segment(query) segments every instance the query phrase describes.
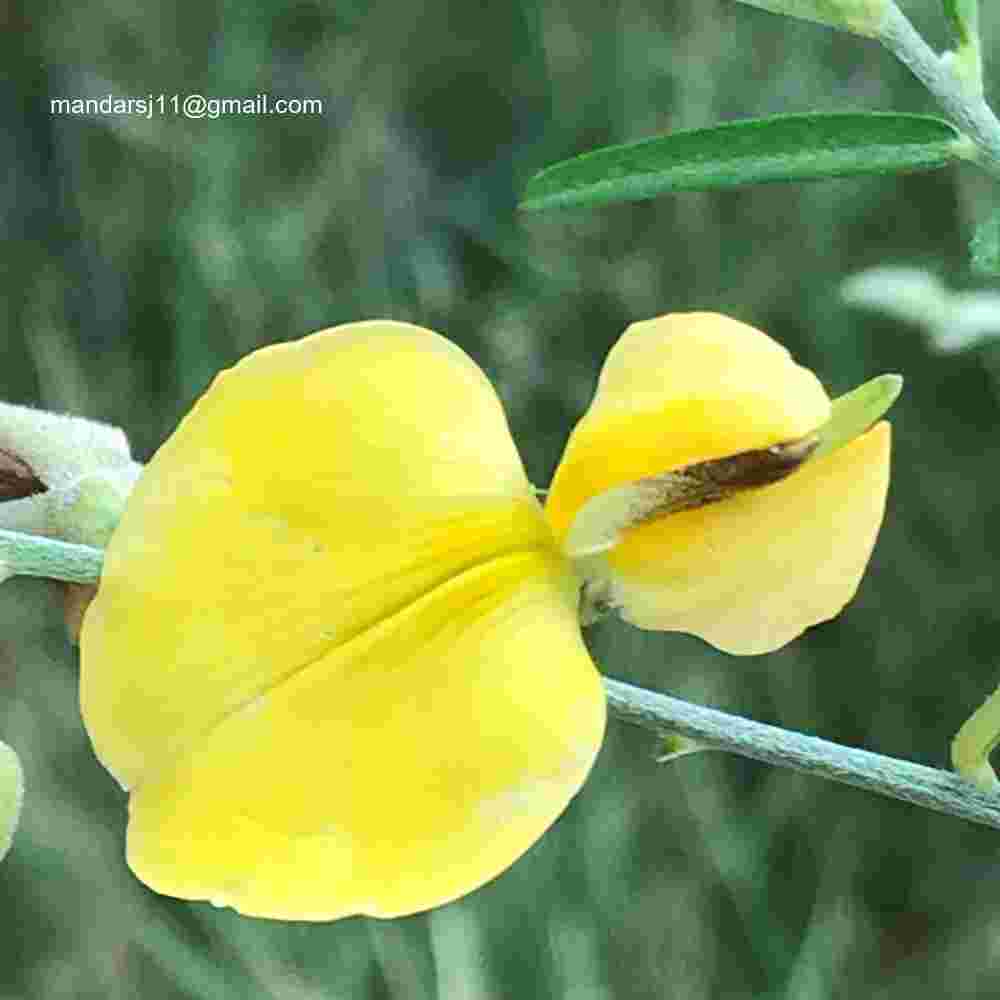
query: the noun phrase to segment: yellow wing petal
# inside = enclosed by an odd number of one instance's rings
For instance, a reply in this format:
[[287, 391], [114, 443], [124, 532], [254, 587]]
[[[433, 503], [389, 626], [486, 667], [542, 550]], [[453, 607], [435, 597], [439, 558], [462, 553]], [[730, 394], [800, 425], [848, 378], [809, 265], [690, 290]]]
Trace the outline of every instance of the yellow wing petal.
[[854, 595], [871, 553], [883, 515], [889, 475], [890, 427], [883, 421], [862, 436], [825, 457], [811, 461], [780, 483], [734, 495], [723, 502], [673, 514], [626, 531], [620, 543], [604, 557], [601, 573], [610, 585], [610, 601], [621, 609], [622, 616], [642, 628], [690, 632], [733, 654], [767, 653], [781, 647], [810, 626], [835, 616]]
[[109, 546], [98, 596], [87, 612], [81, 636], [81, 699], [84, 719], [99, 757], [125, 787], [133, 787], [149, 769], [170, 758], [223, 718], [304, 664], [317, 659], [462, 570], [512, 550], [552, 545], [513, 443], [498, 398], [478, 367], [459, 348], [436, 334], [403, 323], [373, 322], [347, 325], [256, 352], [221, 374], [144, 470]]
[[526, 850], [555, 819], [585, 778], [603, 737], [604, 689], [579, 637], [574, 588], [558, 555], [535, 553], [508, 554], [453, 578], [399, 613], [308, 665], [227, 718], [169, 768], [141, 784], [132, 797], [127, 856], [137, 876], [158, 891], [186, 898], [207, 898], [253, 916], [319, 920], [359, 913], [388, 917], [412, 913], [452, 900], [497, 875]]
[[814, 374], [793, 362], [787, 350], [757, 329], [712, 312], [669, 315], [631, 325], [608, 354], [592, 405], [573, 431], [553, 480], [545, 510], [559, 540], [564, 539], [575, 514], [587, 500], [616, 486], [690, 465], [803, 437], [828, 420], [831, 403]]

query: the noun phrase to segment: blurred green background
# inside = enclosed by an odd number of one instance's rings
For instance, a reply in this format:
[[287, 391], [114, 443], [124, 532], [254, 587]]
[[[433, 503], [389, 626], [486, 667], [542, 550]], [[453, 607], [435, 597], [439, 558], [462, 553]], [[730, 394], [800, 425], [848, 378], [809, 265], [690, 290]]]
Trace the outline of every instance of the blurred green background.
[[[894, 412], [894, 478], [886, 524], [857, 599], [844, 614], [770, 657], [730, 658], [687, 636], [646, 634], [609, 620], [590, 632], [595, 658], [609, 674], [826, 738], [942, 766], [952, 733], [998, 681], [997, 518], [1000, 406], [989, 347], [938, 357], [915, 329], [845, 308], [836, 292], [846, 275], [883, 262], [926, 266], [956, 287], [972, 287], [964, 245], [993, 192], [972, 169], [690, 195], [599, 211], [516, 217], [517, 191], [534, 169], [591, 147], [746, 116], [813, 109], [936, 110], [922, 88], [878, 44], [720, 0], [513, 0], [509, 3], [215, 0], [174, 5], [158, 0], [7, 0], [1, 4], [5, 333], [0, 358], [0, 398], [103, 418], [125, 428], [145, 461], [218, 369], [252, 348], [348, 320], [387, 316], [432, 326], [462, 344], [499, 386], [532, 481], [547, 484], [569, 429], [588, 401], [602, 357], [629, 321], [693, 307], [723, 311], [767, 329], [838, 393], [881, 371], [902, 371], [907, 387]], [[474, 1000], [481, 998], [984, 997], [1000, 994], [1000, 833], [814, 779], [711, 753], [658, 766], [650, 735], [612, 723], [593, 776], [557, 826], [504, 876], [459, 903], [394, 923], [357, 918], [324, 925], [271, 923], [152, 895], [123, 865], [126, 799], [92, 756], [76, 707], [77, 652], [66, 641], [55, 586], [21, 578], [0, 588], [0, 734], [22, 754], [28, 786], [22, 826], [0, 873], [0, 998], [376, 998]], [[52, 117], [50, 98], [188, 94], [322, 98], [322, 117]], [[903, 6], [938, 47], [947, 41], [937, 3], [911, 0]], [[985, 5], [986, 52], [1000, 30], [996, 7]]]

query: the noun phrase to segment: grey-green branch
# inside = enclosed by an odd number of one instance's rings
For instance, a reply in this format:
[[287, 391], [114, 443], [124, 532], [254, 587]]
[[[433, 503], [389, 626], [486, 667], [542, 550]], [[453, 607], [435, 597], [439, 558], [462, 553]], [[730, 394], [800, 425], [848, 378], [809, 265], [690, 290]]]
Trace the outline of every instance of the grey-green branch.
[[69, 543], [39, 535], [0, 529], [0, 583], [9, 576], [23, 575], [55, 579], [73, 583], [95, 583], [99, 578], [103, 561], [103, 550], [86, 545]]
[[663, 734], [679, 733], [711, 749], [717, 749], [846, 784], [1000, 829], [1000, 796], [980, 790], [968, 780], [950, 772], [838, 744], [730, 714], [605, 678], [605, 686], [612, 715], [623, 721]]
[[1000, 123], [981, 93], [974, 91], [956, 74], [952, 65], [932, 50], [898, 7], [893, 2], [889, 7], [879, 35], [881, 41], [926, 87], [956, 124], [977, 146], [981, 165], [995, 176], [1000, 176]]

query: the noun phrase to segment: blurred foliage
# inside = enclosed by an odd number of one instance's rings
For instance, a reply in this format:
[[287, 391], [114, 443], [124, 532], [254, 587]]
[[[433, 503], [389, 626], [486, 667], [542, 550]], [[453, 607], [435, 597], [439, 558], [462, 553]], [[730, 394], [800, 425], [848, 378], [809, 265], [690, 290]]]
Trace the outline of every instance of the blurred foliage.
[[[129, 430], [138, 458], [147, 458], [218, 369], [252, 348], [347, 320], [386, 315], [445, 331], [479, 361], [499, 386], [532, 480], [547, 483], [571, 424], [586, 404], [604, 353], [630, 321], [692, 307], [724, 311], [769, 330], [839, 393], [882, 371], [903, 372], [907, 388], [893, 412], [896, 446], [889, 516], [858, 598], [841, 617], [770, 657], [731, 659], [688, 637], [646, 634], [609, 621], [590, 634], [596, 659], [612, 675], [849, 744], [944, 766], [951, 734], [997, 683], [997, 468], [1000, 399], [988, 348], [942, 358], [911, 327], [840, 305], [835, 291], [846, 274], [884, 263], [926, 266], [956, 288], [971, 287], [965, 245], [991, 193], [972, 169], [688, 195], [606, 210], [515, 216], [520, 185], [541, 166], [597, 146], [736, 118], [815, 109], [937, 110], [917, 83], [876, 44], [724, 0], [519, 0], [506, 4], [206, 0], [178, 6], [155, 0], [4, 0], [0, 5], [4, 123], [5, 332], [0, 397], [110, 420]], [[27, 786], [22, 826], [0, 871], [0, 998], [435, 998], [698, 998], [980, 997], [1000, 992], [1000, 834], [857, 791], [713, 753], [657, 765], [655, 740], [614, 723], [591, 780], [555, 828], [503, 877], [459, 903], [408, 920], [283, 925], [153, 896], [123, 865], [125, 798], [91, 754], [75, 703], [76, 655], [64, 639], [57, 587], [20, 579], [0, 589], [0, 734], [22, 754]], [[77, 118], [50, 115], [50, 98], [187, 94], [323, 98], [323, 117]], [[905, 8], [938, 46], [947, 36], [937, 3], [911, 0]], [[983, 33], [996, 39], [1000, 16], [990, 5]]]

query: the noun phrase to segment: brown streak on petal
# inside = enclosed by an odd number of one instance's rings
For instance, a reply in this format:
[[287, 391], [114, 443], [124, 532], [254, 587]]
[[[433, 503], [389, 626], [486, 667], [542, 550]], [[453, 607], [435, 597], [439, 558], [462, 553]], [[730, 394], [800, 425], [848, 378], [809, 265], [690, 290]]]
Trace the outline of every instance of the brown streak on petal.
[[46, 487], [26, 462], [16, 455], [0, 447], [0, 502], [24, 498], [33, 495], [47, 491]]
[[738, 489], [767, 485], [781, 480], [796, 470], [815, 450], [819, 443], [818, 435], [810, 435], [805, 438], [779, 443], [764, 449], [753, 450], [688, 467], [684, 472], [695, 475], [730, 491]]
[[818, 435], [812, 434], [806, 437], [691, 465], [671, 472], [641, 480], [637, 484], [645, 495], [641, 511], [632, 524], [641, 523], [684, 510], [689, 510], [717, 502], [744, 490], [776, 483], [794, 472], [812, 455], [819, 443]]

